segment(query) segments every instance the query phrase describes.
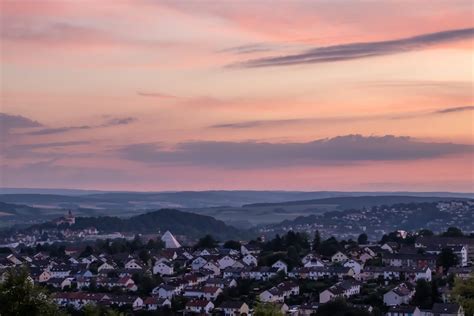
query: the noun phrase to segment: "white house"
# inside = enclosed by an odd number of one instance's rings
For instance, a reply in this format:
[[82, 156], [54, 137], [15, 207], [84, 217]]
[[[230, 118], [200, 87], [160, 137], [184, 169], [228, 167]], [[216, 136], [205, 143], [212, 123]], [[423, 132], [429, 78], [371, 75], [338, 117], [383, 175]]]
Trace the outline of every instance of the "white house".
[[211, 271], [215, 275], [220, 275], [221, 271], [221, 270], [218, 265], [219, 264], [212, 261], [208, 261], [202, 268]]
[[319, 303], [325, 303], [332, 300], [336, 298], [343, 297], [347, 298], [360, 293], [360, 283], [350, 280], [345, 280], [334, 285], [319, 294]]
[[287, 274], [288, 266], [284, 261], [280, 260], [279, 260], [273, 264], [272, 267], [278, 269], [278, 271], [282, 271], [286, 274]]
[[263, 292], [259, 295], [260, 301], [265, 302], [273, 302], [271, 303], [278, 302], [283, 302], [285, 297], [283, 291], [275, 287], [272, 288]]
[[205, 300], [200, 300], [197, 299], [186, 302], [185, 309], [188, 312], [197, 313], [202, 314], [200, 313], [210, 314], [210, 312], [214, 309], [214, 305], [212, 302]]
[[165, 299], [156, 297], [149, 297], [144, 300], [144, 308], [149, 311], [153, 311], [159, 309], [157, 308], [161, 308], [166, 307], [171, 308], [171, 302], [169, 299]]
[[250, 314], [249, 313], [249, 307], [245, 302], [237, 301], [225, 301], [218, 307], [224, 312], [224, 316], [246, 315]]
[[51, 273], [47, 270], [45, 270], [39, 275], [38, 280], [40, 283], [47, 282], [50, 278], [51, 280], [52, 276]]
[[250, 254], [246, 254], [242, 259], [242, 260], [245, 264], [249, 266], [251, 265], [256, 266], [258, 265], [258, 261], [256, 257], [254, 255]]
[[157, 287], [152, 290], [152, 295], [156, 295], [160, 298], [172, 299], [174, 297], [173, 296], [177, 295], [181, 292], [180, 288], [175, 286], [163, 284], [163, 285]]
[[304, 263], [304, 267], [310, 268], [313, 267], [324, 267], [324, 263], [318, 259], [316, 258], [312, 258], [314, 259], [308, 260], [307, 259], [306, 263]]
[[408, 304], [415, 292], [414, 290], [408, 288], [406, 284], [402, 283], [393, 289], [384, 294], [383, 299], [384, 304], [388, 306], [395, 306], [404, 304]]
[[343, 262], [348, 260], [348, 257], [343, 253], [339, 251], [338, 252], [334, 254], [331, 258], [331, 261], [334, 262]]
[[174, 269], [172, 265], [171, 264], [164, 261], [163, 261], [155, 263], [153, 269], [153, 274], [166, 275], [170, 275], [174, 274]]
[[236, 261], [235, 259], [228, 255], [226, 255], [218, 260], [218, 264], [220, 269], [224, 269], [228, 267], [230, 267], [234, 265]]
[[251, 254], [259, 254], [261, 250], [257, 245], [252, 245], [246, 244], [248, 245], [242, 245], [241, 247], [241, 251], [242, 255]]
[[361, 263], [360, 263], [355, 260], [352, 259], [347, 261], [343, 264], [344, 267], [348, 267], [352, 268], [355, 274], [358, 275], [360, 274], [363, 267]]
[[98, 272], [110, 270], [114, 270], [115, 268], [112, 264], [105, 262], [104, 263], [100, 265], [97, 269]]
[[207, 262], [207, 260], [200, 256], [200, 257], [195, 258], [191, 263], [191, 266], [192, 270], [198, 270], [204, 266]]
[[135, 259], [130, 259], [125, 265], [125, 269], [136, 270], [142, 270], [144, 268], [143, 264], [141, 264]]

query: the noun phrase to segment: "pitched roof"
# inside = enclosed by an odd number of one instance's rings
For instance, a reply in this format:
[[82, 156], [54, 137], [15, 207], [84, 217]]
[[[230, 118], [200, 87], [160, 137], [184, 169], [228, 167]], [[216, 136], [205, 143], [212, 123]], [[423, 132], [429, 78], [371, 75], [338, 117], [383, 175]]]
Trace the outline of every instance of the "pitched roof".
[[221, 309], [240, 309], [244, 303], [245, 302], [239, 301], [224, 301], [220, 306]]
[[441, 313], [439, 314], [446, 313], [456, 313], [459, 311], [460, 307], [460, 305], [456, 303], [436, 303], [433, 305], [432, 312], [436, 314], [437, 313]]
[[180, 248], [181, 246], [179, 242], [176, 239], [171, 233], [170, 231], [166, 231], [164, 235], [161, 238], [161, 240], [165, 243], [165, 247], [168, 248]]

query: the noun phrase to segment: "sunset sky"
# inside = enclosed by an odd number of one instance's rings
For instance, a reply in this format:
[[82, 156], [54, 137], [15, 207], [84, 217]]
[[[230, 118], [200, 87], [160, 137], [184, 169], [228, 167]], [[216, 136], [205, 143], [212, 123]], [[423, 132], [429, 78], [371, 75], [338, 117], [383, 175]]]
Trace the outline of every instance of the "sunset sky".
[[253, 189], [375, 191], [474, 191], [473, 129], [474, 9], [471, 1], [394, 1], [248, 1], [62, 0], [2, 0], [1, 5], [1, 136], [0, 187], [74, 188], [112, 190], [172, 190]]

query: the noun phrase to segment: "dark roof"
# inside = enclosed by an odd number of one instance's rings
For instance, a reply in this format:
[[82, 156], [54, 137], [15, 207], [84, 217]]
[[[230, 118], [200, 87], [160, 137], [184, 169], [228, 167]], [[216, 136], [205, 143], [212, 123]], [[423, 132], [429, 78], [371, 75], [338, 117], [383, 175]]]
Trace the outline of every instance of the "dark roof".
[[459, 311], [460, 307], [460, 305], [456, 303], [436, 303], [433, 305], [432, 312], [435, 313], [456, 313]]
[[201, 300], [195, 299], [197, 300], [192, 300], [186, 303], [186, 306], [203, 307], [206, 307], [209, 303], [209, 301], [205, 300]]
[[230, 309], [240, 309], [244, 303], [245, 302], [239, 301], [224, 301], [220, 306], [220, 308], [225, 309], [223, 308]]
[[416, 309], [418, 307], [414, 306], [404, 305], [400, 305], [398, 306], [394, 306], [390, 307], [389, 312], [408, 313], [413, 313]]

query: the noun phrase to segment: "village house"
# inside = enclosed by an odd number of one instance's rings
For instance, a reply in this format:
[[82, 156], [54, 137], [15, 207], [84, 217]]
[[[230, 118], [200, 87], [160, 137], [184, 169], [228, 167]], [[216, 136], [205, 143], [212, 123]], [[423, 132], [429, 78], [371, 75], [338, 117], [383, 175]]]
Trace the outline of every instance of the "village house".
[[213, 309], [214, 309], [214, 305], [212, 302], [205, 300], [198, 299], [194, 299], [186, 303], [185, 307], [185, 311], [189, 313], [206, 314], [210, 314]]
[[275, 268], [279, 271], [283, 271], [286, 275], [288, 271], [288, 266], [284, 261], [280, 260], [278, 260], [270, 267]]
[[272, 303], [277, 302], [283, 302], [285, 298], [285, 296], [283, 290], [276, 288], [278, 287], [273, 287], [273, 288], [266, 290], [259, 295], [260, 301], [264, 302], [268, 302]]
[[397, 305], [408, 304], [413, 296], [415, 292], [414, 290], [409, 288], [405, 283], [402, 283], [397, 286], [386, 293], [384, 294], [383, 299], [384, 304], [388, 306], [395, 306]]
[[257, 245], [246, 244], [241, 246], [241, 251], [242, 255], [252, 254], [253, 255], [258, 255], [261, 251], [260, 247]]
[[176, 295], [180, 294], [182, 290], [182, 288], [177, 286], [164, 284], [153, 289], [152, 292], [153, 295], [158, 295], [159, 298], [171, 299]]
[[161, 298], [155, 297], [147, 297], [144, 301], [143, 306], [144, 304], [144, 309], [148, 310], [149, 311], [154, 311], [163, 308], [171, 308], [172, 305], [170, 300], [168, 299]]
[[248, 315], [249, 313], [249, 307], [245, 302], [239, 301], [224, 301], [218, 308], [224, 312], [224, 316], [233, 316]]
[[165, 261], [160, 261], [162, 262], [156, 262], [154, 266], [153, 267], [153, 274], [166, 275], [170, 275], [174, 274], [174, 270], [173, 266], [169, 263]]
[[336, 284], [325, 290], [319, 294], [319, 302], [324, 303], [328, 302], [336, 298], [342, 297], [347, 298], [360, 293], [360, 283], [354, 280], [346, 280]]
[[336, 262], [343, 262], [348, 260], [348, 258], [345, 254], [340, 251], [339, 251], [332, 256], [331, 257], [331, 262], [335, 263]]
[[243, 256], [242, 261], [248, 266], [256, 266], [258, 265], [258, 261], [256, 257], [254, 255], [250, 254], [247, 254]]
[[388, 311], [385, 315], [388, 316], [422, 316], [420, 309], [418, 307], [406, 305], [402, 305], [398, 306], [394, 306], [390, 307]]
[[226, 255], [218, 260], [217, 262], [220, 269], [224, 269], [228, 267], [230, 267], [234, 265], [236, 261], [237, 260], [233, 258], [229, 255]]

